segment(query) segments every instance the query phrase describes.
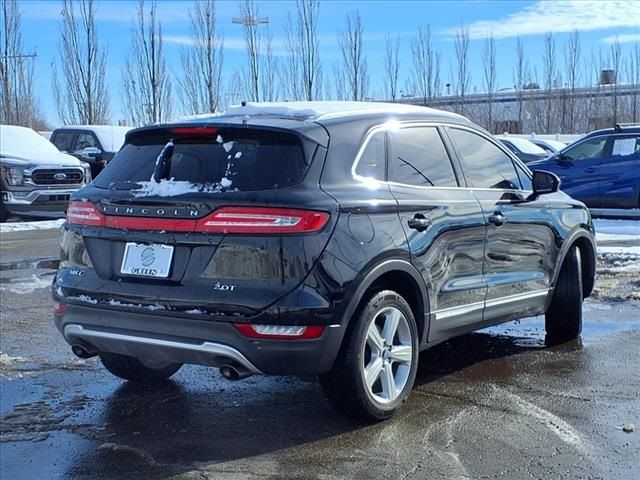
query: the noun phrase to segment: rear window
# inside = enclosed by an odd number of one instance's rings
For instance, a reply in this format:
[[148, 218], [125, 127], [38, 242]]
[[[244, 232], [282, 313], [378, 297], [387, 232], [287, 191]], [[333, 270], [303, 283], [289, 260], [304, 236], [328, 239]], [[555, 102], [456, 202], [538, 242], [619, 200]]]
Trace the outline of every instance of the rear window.
[[[293, 185], [301, 181], [308, 167], [301, 141], [296, 135], [272, 131], [240, 129], [217, 129], [213, 134], [174, 134], [170, 131], [142, 133], [130, 139], [95, 180], [95, 185], [100, 188], [127, 190], [147, 189], [157, 179], [164, 183], [173, 183], [182, 187], [175, 194], [191, 191], [246, 191], [270, 189]], [[185, 189], [184, 185], [193, 185], [193, 189]], [[163, 165], [156, 169], [158, 162]]]

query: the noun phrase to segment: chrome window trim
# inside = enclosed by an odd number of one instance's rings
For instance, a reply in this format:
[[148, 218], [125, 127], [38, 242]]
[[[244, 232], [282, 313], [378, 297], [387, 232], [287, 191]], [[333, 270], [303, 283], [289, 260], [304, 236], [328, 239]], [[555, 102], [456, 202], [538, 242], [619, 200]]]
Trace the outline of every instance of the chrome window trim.
[[396, 186], [432, 190], [461, 190], [472, 191], [512, 192], [531, 193], [533, 190], [513, 189], [505, 189], [482, 187], [452, 186], [441, 187], [437, 186], [421, 186], [376, 179], [372, 177], [364, 177], [356, 173], [357, 166], [372, 136], [377, 133], [400, 128], [422, 127], [450, 127], [462, 129], [478, 135], [492, 143], [502, 151], [513, 161], [519, 163], [525, 173], [530, 171], [527, 166], [514, 156], [515, 155], [494, 139], [488, 136], [483, 132], [467, 126], [458, 124], [445, 122], [419, 121], [414, 120], [402, 122], [400, 121], [390, 120], [382, 124], [379, 124], [369, 129], [351, 167], [351, 173], [353, 178], [358, 181], [367, 184], [375, 183], [381, 185]]

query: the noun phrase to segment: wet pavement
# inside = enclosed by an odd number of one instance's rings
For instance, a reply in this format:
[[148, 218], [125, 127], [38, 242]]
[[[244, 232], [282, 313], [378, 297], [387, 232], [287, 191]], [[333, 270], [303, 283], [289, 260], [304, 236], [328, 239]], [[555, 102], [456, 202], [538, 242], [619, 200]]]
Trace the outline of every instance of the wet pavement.
[[[45, 283], [51, 281], [57, 245], [54, 232], [37, 232], [29, 239], [21, 243], [3, 234], [0, 267], [1, 332], [0, 344], [0, 479], [58, 478], [89, 479], [134, 478], [209, 479], [297, 478], [526, 479], [544, 478], [637, 479], [640, 475], [640, 432], [624, 433], [621, 427], [626, 423], [640, 424], [640, 302], [618, 296], [608, 297], [603, 285], [598, 300], [586, 300], [584, 333], [579, 340], [551, 348], [545, 346], [542, 317], [513, 322], [449, 341], [422, 354], [415, 389], [402, 411], [390, 421], [378, 424], [359, 423], [336, 414], [326, 402], [314, 378], [254, 376], [234, 384], [225, 380], [213, 369], [186, 365], [168, 384], [155, 388], [130, 385], [109, 375], [94, 359], [83, 361], [73, 356], [52, 323], [52, 302]], [[624, 289], [635, 289], [636, 273], [615, 276]]]

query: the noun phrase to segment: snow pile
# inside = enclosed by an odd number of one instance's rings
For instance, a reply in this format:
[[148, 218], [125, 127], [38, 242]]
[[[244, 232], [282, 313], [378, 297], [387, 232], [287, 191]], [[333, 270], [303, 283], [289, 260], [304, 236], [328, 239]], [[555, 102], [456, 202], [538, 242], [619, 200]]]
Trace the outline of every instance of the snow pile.
[[36, 290], [41, 289], [50, 288], [52, 284], [52, 280], [39, 278], [37, 275], [33, 274], [30, 278], [24, 279], [16, 279], [15, 283], [4, 284], [0, 285], [0, 291], [4, 291], [15, 294], [28, 294], [32, 293]]
[[632, 241], [640, 243], [640, 221], [626, 220], [609, 220], [597, 219], [593, 221], [596, 231], [596, 236], [598, 243], [605, 241]]
[[41, 221], [25, 222], [18, 222], [4, 223], [0, 224], [0, 233], [14, 232], [19, 231], [41, 230], [48, 229], [58, 229], [62, 226], [65, 221], [63, 218], [58, 220]]
[[9, 367], [14, 365], [18, 363], [22, 363], [26, 362], [26, 359], [22, 357], [18, 356], [11, 356], [5, 353], [1, 353], [3, 354], [0, 354], [0, 367]]
[[598, 257], [598, 261], [605, 269], [619, 271], [640, 271], [640, 221], [628, 220], [594, 220], [594, 225], [596, 229], [596, 234]]
[[[313, 102], [265, 102], [259, 103], [247, 102], [245, 106], [230, 106], [221, 116], [271, 116], [304, 119], [316, 118], [324, 116], [364, 113], [386, 113], [390, 114], [399, 113], [421, 113], [438, 112], [436, 110], [425, 107], [392, 103], [370, 102], [330, 101], [317, 101]], [[459, 117], [456, 113], [449, 115]]]
[[227, 189], [231, 186], [231, 180], [225, 177], [218, 183], [214, 183], [207, 185], [200, 185], [185, 181], [177, 181], [173, 179], [167, 180], [163, 178], [160, 182], [150, 181], [140, 181], [135, 183], [141, 187], [131, 192], [136, 197], [147, 197], [151, 196], [164, 197], [172, 197], [194, 192], [203, 193], [219, 193]]

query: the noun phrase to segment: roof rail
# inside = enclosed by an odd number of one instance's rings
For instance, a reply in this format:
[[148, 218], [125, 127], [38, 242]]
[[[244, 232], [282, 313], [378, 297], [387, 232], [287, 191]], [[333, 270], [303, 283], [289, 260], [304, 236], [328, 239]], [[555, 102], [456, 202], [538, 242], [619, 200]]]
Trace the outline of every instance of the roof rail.
[[619, 132], [626, 128], [635, 127], [640, 127], [640, 123], [616, 123], [614, 130], [617, 132]]

